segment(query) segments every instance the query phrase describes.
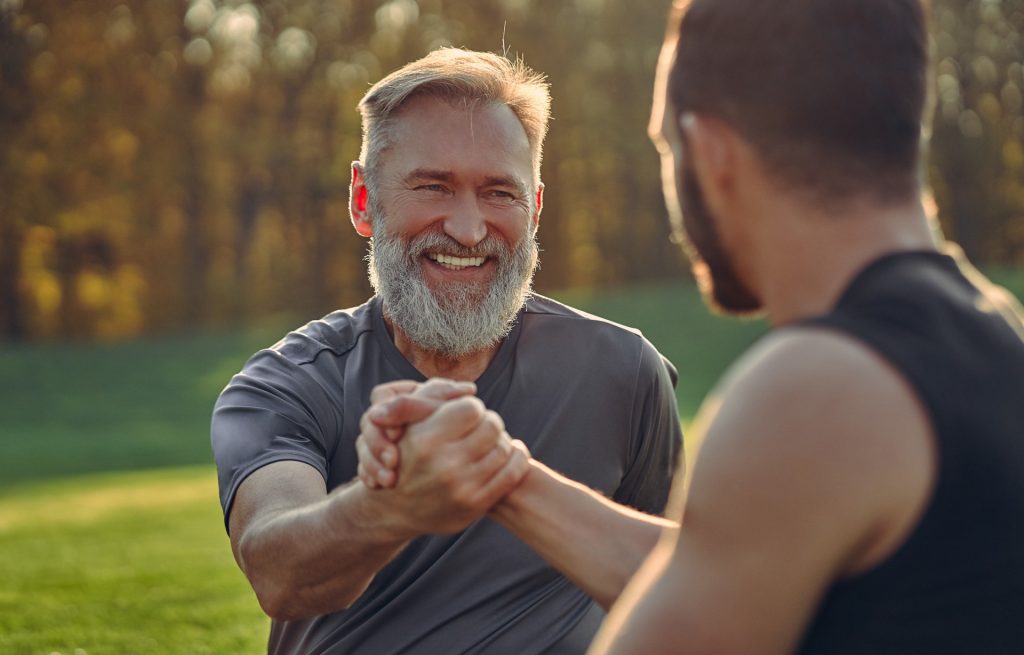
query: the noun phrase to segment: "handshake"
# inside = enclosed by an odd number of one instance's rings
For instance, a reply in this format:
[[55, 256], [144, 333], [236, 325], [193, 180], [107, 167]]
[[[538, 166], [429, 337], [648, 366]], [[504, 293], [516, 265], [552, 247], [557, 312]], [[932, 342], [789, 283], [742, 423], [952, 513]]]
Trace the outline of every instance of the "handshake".
[[377, 499], [393, 510], [390, 514], [409, 535], [458, 532], [489, 512], [520, 484], [531, 470], [529, 451], [523, 442], [509, 437], [502, 418], [473, 395], [476, 389], [474, 383], [435, 378], [425, 383], [398, 381], [376, 386], [371, 394], [371, 406], [362, 417], [356, 447], [359, 459], [358, 477], [366, 487], [380, 491]]

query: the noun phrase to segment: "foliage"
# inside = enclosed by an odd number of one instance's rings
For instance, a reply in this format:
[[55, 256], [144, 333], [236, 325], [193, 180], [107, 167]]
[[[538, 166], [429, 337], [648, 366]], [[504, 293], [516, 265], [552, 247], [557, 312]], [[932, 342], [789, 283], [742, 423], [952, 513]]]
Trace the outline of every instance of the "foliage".
[[[137, 0], [0, 0], [0, 338], [111, 339], [189, 327], [234, 323], [286, 310], [314, 314], [358, 302], [369, 294], [362, 262], [365, 245], [346, 224], [349, 164], [358, 154], [360, 130], [354, 105], [372, 80], [442, 44], [521, 54], [552, 82], [554, 118], [543, 172], [548, 190], [540, 237], [546, 251], [538, 288], [598, 287], [682, 274], [663, 220], [656, 159], [645, 137], [651, 83], [668, 2], [621, 3], [604, 0], [367, 0], [196, 0], [164, 2]], [[1024, 121], [1022, 117], [1024, 0], [938, 0], [936, 9], [939, 103], [931, 177], [943, 222], [975, 260], [1019, 263], [1024, 252]]]

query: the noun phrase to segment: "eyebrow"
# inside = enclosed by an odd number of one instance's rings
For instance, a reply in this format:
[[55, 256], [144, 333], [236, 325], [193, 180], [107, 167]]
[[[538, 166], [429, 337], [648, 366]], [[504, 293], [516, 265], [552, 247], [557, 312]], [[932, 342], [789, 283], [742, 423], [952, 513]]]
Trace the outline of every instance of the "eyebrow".
[[526, 194], [526, 187], [519, 179], [509, 176], [487, 176], [484, 180], [484, 186], [500, 186], [514, 188], [519, 194], [524, 195]]
[[[430, 180], [442, 181], [450, 184], [454, 182], [455, 176], [450, 170], [438, 169], [417, 168], [407, 174], [404, 178], [405, 183], [412, 183], [417, 181]], [[496, 175], [491, 175], [484, 177], [482, 186], [500, 186], [514, 188], [522, 195], [526, 195], [526, 185], [520, 180], [512, 176]]]
[[409, 182], [428, 179], [442, 181], [450, 183], [454, 180], [454, 176], [452, 172], [446, 170], [436, 169], [416, 168], [404, 177], [404, 182]]

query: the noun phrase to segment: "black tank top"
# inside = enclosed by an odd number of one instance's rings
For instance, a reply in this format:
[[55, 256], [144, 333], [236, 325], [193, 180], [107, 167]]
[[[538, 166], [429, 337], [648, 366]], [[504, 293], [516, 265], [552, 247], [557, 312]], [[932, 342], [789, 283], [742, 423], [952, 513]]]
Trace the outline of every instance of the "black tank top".
[[938, 474], [935, 489], [922, 518], [899, 549], [880, 565], [861, 575], [838, 582], [826, 594], [797, 652], [805, 655], [972, 654], [1024, 654], [1024, 329], [1018, 303], [1005, 291], [987, 282], [965, 262], [937, 252], [907, 252], [884, 256], [860, 271], [830, 314], [801, 324], [840, 330], [868, 345], [899, 370], [917, 393], [930, 418], [938, 452]]

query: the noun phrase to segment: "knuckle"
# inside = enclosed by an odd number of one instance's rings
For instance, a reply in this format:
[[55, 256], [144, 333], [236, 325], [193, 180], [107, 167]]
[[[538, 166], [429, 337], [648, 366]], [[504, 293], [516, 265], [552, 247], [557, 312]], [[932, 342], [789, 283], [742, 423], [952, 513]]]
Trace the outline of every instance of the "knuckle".
[[458, 410], [459, 416], [467, 422], [473, 422], [481, 420], [485, 413], [486, 409], [482, 401], [475, 397], [465, 397], [452, 402]]
[[484, 419], [489, 427], [500, 433], [504, 432], [505, 425], [501, 416], [496, 412], [492, 410], [486, 410]]
[[385, 383], [376, 385], [372, 390], [370, 396], [371, 401], [375, 403], [392, 395], [391, 389], [395, 383], [391, 383]]

